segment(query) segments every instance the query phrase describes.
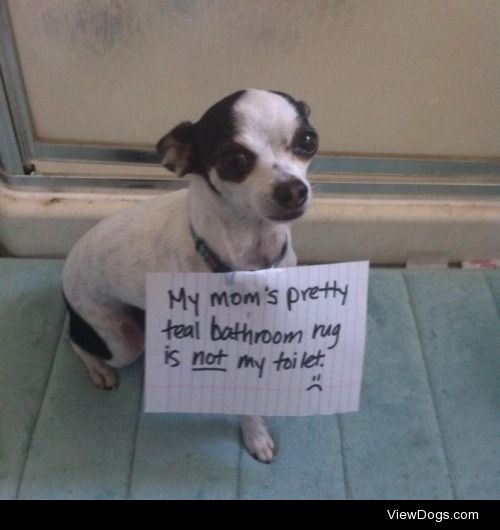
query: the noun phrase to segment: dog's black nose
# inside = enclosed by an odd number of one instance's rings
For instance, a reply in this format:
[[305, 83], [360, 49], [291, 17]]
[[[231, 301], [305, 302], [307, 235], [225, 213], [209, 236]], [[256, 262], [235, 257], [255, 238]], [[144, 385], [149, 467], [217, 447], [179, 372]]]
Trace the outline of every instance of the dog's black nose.
[[276, 185], [273, 192], [273, 196], [276, 202], [281, 206], [288, 209], [295, 209], [301, 207], [306, 202], [308, 194], [308, 188], [305, 183], [298, 179], [294, 179], [289, 181], [280, 183]]

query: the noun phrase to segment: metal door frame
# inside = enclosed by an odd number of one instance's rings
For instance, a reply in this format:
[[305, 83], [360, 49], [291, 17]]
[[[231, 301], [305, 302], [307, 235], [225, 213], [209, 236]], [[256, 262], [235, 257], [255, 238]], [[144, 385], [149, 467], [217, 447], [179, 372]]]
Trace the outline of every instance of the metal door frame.
[[[100, 162], [124, 164], [157, 165], [159, 160], [154, 150], [114, 146], [54, 143], [36, 138], [7, 4], [6, 0], [0, 0], [0, 165], [3, 169], [3, 179], [7, 184], [23, 186], [79, 187], [91, 184], [95, 186], [118, 187], [175, 188], [180, 186], [169, 178], [161, 179], [144, 177], [124, 178], [92, 177], [77, 175], [62, 177], [37, 174], [32, 161], [47, 160]], [[431, 195], [436, 194], [500, 196], [500, 159], [457, 160], [441, 157], [424, 158], [388, 156], [358, 156], [326, 154], [318, 155], [312, 163], [310, 173], [326, 176], [316, 185], [322, 193], [415, 194]]]

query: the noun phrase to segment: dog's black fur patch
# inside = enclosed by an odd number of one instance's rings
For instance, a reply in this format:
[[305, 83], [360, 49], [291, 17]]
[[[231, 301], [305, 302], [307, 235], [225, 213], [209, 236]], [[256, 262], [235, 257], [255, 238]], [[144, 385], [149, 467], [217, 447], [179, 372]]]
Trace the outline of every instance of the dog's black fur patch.
[[220, 148], [231, 141], [236, 133], [235, 117], [233, 113], [233, 108], [236, 102], [246, 91], [242, 90], [230, 95], [224, 98], [207, 110], [200, 120], [194, 124], [193, 139], [194, 143], [193, 148], [193, 171], [204, 176], [208, 180], [208, 170], [215, 165], [215, 157]]
[[87, 352], [97, 357], [107, 360], [112, 359], [112, 354], [105, 342], [97, 333], [74, 309], [63, 294], [65, 302], [69, 312], [70, 317], [69, 326], [69, 332], [71, 340], [77, 345]]

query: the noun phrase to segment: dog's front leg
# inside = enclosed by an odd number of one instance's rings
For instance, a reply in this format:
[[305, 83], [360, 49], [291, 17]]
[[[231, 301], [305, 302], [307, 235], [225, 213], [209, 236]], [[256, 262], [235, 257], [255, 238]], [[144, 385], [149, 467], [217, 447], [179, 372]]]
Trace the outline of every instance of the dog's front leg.
[[[260, 462], [269, 463], [273, 460], [275, 453], [275, 446], [272, 438], [261, 416], [240, 416], [240, 420], [244, 444], [249, 453]], [[294, 267], [297, 263], [297, 259], [293, 249], [290, 245], [283, 260], [280, 265], [282, 267]]]
[[241, 425], [244, 444], [247, 450], [254, 458], [263, 463], [270, 463], [273, 459], [275, 451], [275, 448], [273, 440], [261, 416], [240, 416], [240, 423]]

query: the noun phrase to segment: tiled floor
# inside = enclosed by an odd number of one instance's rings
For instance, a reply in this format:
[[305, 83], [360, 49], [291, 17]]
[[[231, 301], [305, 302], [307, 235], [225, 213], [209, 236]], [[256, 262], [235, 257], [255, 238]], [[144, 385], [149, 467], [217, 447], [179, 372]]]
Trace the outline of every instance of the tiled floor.
[[118, 392], [102, 392], [93, 388], [65, 340], [66, 313], [60, 292], [61, 261], [1, 259], [0, 264], [0, 498], [198, 498], [233, 498], [397, 499], [500, 498], [500, 272], [373, 270], [370, 277], [368, 333], [361, 407], [358, 413], [322, 417], [269, 419], [280, 450], [273, 465], [258, 464], [241, 449], [237, 421], [232, 417], [170, 414], [142, 415], [142, 363], [123, 370]]

